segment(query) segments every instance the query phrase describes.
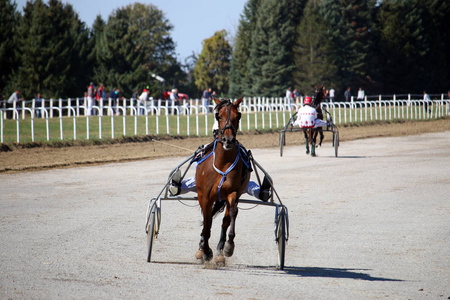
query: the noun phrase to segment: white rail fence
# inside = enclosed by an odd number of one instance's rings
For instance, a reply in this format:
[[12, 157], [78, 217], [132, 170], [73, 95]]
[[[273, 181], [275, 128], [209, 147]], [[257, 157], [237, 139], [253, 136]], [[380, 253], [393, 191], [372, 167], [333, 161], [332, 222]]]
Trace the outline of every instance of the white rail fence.
[[[107, 117], [111, 125], [111, 138], [115, 138], [114, 126], [115, 122], [123, 121], [123, 136], [127, 135], [126, 116], [134, 116], [134, 135], [138, 134], [138, 117], [145, 118], [145, 134], [160, 134], [160, 118], [165, 118], [166, 134], [180, 134], [182, 123], [186, 122], [187, 136], [191, 131], [191, 120], [194, 115], [195, 122], [194, 126], [196, 135], [200, 135], [200, 123], [205, 125], [205, 135], [210, 135], [212, 131], [207, 120], [214, 117], [212, 104], [206, 107], [201, 105], [201, 100], [184, 100], [181, 105], [171, 106], [168, 101], [157, 100], [147, 102], [145, 106], [139, 106], [130, 99], [120, 99], [115, 107], [110, 99], [96, 103], [100, 104], [90, 107], [86, 106], [86, 99], [80, 98], [73, 99], [43, 100], [41, 104], [37, 107], [35, 100], [14, 103], [12, 108], [0, 108], [0, 142], [4, 143], [4, 124], [9, 112], [16, 125], [16, 141], [20, 144], [20, 120], [31, 119], [31, 140], [35, 141], [35, 119], [38, 114], [46, 122], [46, 141], [50, 140], [50, 132], [49, 119], [59, 118], [59, 127], [60, 140], [64, 139], [64, 125], [63, 118], [71, 118], [73, 122], [73, 139], [77, 140], [77, 120], [81, 117], [86, 117], [86, 138], [90, 139], [90, 124], [92, 120], [98, 122], [99, 138], [103, 138], [102, 129]], [[438, 100], [426, 101], [419, 99], [412, 99], [411, 95], [407, 95], [401, 99], [395, 95], [388, 99], [384, 96], [377, 96], [377, 100], [367, 100], [375, 97], [366, 97], [364, 101], [322, 103], [322, 106], [328, 110], [332, 116], [334, 124], [343, 124], [357, 122], [400, 119], [411, 120], [421, 120], [438, 118], [450, 115], [450, 100], [444, 98], [443, 93]], [[254, 97], [245, 99], [241, 105], [241, 112], [248, 115], [246, 119], [241, 120], [240, 130], [278, 128], [285, 125], [289, 119], [302, 105], [302, 97], [291, 103], [285, 98], [278, 97]], [[155, 118], [155, 126], [151, 133], [149, 127], [150, 117]], [[176, 119], [176, 132], [170, 132], [170, 122], [174, 122]], [[201, 122], [200, 118], [205, 118]]]

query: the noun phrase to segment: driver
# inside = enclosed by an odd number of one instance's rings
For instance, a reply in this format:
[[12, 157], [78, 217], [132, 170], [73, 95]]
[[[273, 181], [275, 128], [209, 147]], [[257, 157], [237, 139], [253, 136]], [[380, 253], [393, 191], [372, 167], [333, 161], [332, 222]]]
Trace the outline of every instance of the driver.
[[312, 98], [308, 96], [306, 96], [304, 102], [304, 106], [299, 110], [298, 115], [296, 120], [293, 124], [294, 126], [298, 126], [302, 128], [315, 128], [319, 127], [328, 126], [328, 122], [322, 120], [317, 118], [317, 112], [315, 108], [311, 107], [312, 102]]

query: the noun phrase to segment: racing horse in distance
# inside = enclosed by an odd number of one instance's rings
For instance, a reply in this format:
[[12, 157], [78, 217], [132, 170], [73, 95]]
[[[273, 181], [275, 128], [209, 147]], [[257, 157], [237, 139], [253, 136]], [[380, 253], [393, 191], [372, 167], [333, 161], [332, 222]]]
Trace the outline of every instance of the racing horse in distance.
[[[316, 128], [312, 128], [303, 130], [307, 149], [307, 155], [309, 152], [308, 142], [312, 148], [316, 146], [317, 135], [320, 134], [319, 147], [323, 143], [324, 135], [321, 127]], [[318, 88], [316, 84], [315, 89], [315, 94], [311, 106], [316, 110], [317, 114], [317, 118], [323, 120], [323, 112], [321, 106], [321, 104], [325, 96], [325, 92], [323, 88], [323, 85]], [[315, 155], [315, 149], [312, 149], [311, 152], [314, 157]]]
[[[222, 224], [220, 240], [217, 246], [217, 255], [215, 261], [219, 264], [225, 264], [225, 256], [232, 257], [234, 250], [235, 226], [236, 218], [238, 214], [238, 204], [240, 196], [244, 193], [250, 178], [250, 173], [249, 168], [242, 158], [240, 145], [236, 138], [238, 128], [241, 114], [238, 110], [243, 98], [238, 99], [234, 103], [227, 99], [221, 100], [215, 98], [215, 117], [218, 123], [219, 128], [218, 133], [213, 146], [209, 153], [205, 153], [205, 158], [197, 165], [196, 174], [196, 183], [198, 195], [198, 199], [203, 215], [203, 226], [199, 248], [195, 255], [197, 259], [202, 259], [209, 262], [213, 257], [213, 253], [209, 246], [213, 216], [224, 209], [226, 206], [226, 209]], [[228, 241], [226, 238], [228, 228]]]

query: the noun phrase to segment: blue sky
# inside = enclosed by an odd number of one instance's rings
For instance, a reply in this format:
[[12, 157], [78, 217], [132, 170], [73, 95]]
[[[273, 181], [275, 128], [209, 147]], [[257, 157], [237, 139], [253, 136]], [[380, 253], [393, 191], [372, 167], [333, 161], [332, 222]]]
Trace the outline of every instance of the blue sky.
[[[174, 27], [171, 35], [176, 45], [176, 52], [181, 62], [193, 52], [200, 54], [202, 47], [202, 41], [207, 38], [213, 36], [215, 32], [224, 29], [227, 31], [230, 37], [234, 36], [238, 26], [240, 15], [243, 11], [244, 6], [247, 0], [153, 0], [149, 1], [145, 0], [138, 1], [122, 0], [62, 0], [63, 3], [70, 3], [79, 14], [81, 20], [85, 22], [88, 27], [91, 27], [97, 15], [101, 14], [102, 18], [107, 22], [108, 17], [114, 10], [136, 2], [147, 4], [153, 4], [165, 13], [168, 20]], [[26, 3], [26, 0], [16, 0], [20, 12]], [[48, 0], [43, 1], [48, 4]]]

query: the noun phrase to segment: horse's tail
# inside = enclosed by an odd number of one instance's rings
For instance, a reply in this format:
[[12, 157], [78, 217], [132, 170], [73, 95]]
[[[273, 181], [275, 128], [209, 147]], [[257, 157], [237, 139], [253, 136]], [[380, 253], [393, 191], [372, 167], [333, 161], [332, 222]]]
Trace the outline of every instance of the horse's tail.
[[221, 201], [216, 201], [213, 206], [212, 211], [212, 213], [213, 219], [218, 213], [223, 212], [224, 208], [225, 208], [226, 202], [225, 200], [219, 200]]

